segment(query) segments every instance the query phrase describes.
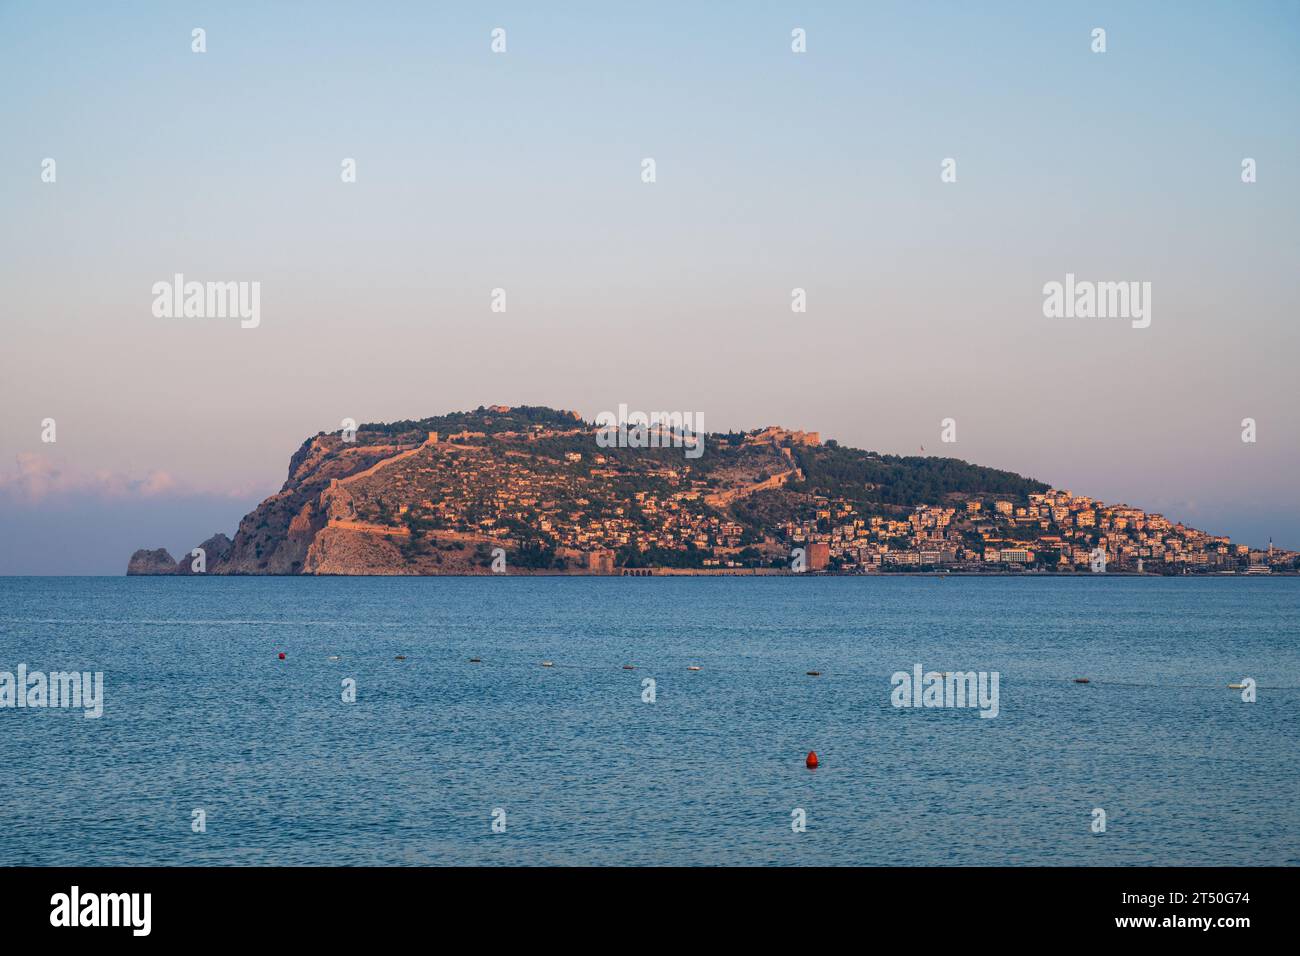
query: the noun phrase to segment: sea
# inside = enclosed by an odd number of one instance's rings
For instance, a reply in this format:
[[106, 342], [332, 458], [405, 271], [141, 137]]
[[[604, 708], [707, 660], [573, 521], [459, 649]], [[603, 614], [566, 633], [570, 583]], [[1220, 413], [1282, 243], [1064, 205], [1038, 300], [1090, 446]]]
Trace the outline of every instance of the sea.
[[[26, 672], [102, 672], [102, 709], [0, 706], [0, 865], [1298, 865], [1300, 847], [1300, 579], [1094, 576], [666, 577], [152, 577], [0, 578], [0, 674]], [[920, 706], [896, 689], [915, 671], [997, 674], [997, 707]]]

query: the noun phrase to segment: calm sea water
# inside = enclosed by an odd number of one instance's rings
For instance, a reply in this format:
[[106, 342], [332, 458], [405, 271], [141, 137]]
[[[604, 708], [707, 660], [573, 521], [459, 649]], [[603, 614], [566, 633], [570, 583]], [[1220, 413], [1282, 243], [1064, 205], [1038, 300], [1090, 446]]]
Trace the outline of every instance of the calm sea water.
[[[0, 578], [0, 669], [104, 671], [104, 717], [88, 721], [77, 711], [0, 709], [0, 864], [1300, 864], [1300, 579], [1142, 579], [1090, 576], [1070, 579], [965, 578], [795, 579]], [[919, 663], [927, 670], [999, 671], [1000, 716], [981, 720], [977, 711], [892, 708], [889, 675]], [[1256, 704], [1224, 686], [1248, 675], [1260, 684]], [[1093, 807], [1107, 811], [1107, 833], [1090, 833]], [[341, 702], [342, 679], [356, 679], [357, 702]], [[808, 832], [792, 832], [792, 809], [806, 810]], [[641, 701], [643, 678], [656, 680], [656, 702]], [[191, 832], [193, 809], [206, 811], [206, 833]], [[492, 833], [493, 809], [505, 809], [506, 832]], [[815, 772], [803, 767], [809, 748], [823, 761]]]

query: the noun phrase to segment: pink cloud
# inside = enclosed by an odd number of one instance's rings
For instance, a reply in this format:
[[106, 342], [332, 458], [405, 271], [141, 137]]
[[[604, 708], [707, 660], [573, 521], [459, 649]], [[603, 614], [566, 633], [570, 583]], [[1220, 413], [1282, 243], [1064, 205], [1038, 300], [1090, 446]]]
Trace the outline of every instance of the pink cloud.
[[16, 455], [16, 470], [0, 473], [0, 492], [30, 502], [36, 502], [53, 495], [72, 494], [117, 498], [128, 497], [146, 498], [184, 493], [182, 486], [170, 473], [159, 470], [151, 470], [142, 477], [133, 477], [124, 473], [102, 470], [83, 472], [62, 467], [46, 456], [25, 451]]

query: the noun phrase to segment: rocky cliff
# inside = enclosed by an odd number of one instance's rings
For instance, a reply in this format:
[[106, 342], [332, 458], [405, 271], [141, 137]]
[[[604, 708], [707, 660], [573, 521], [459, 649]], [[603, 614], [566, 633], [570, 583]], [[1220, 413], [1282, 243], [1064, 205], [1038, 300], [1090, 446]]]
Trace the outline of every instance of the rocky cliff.
[[202, 552], [202, 564], [199, 556], [191, 553], [176, 561], [165, 548], [149, 550], [140, 548], [129, 558], [127, 575], [187, 575], [204, 572], [208, 563], [213, 562], [221, 563], [227, 559], [233, 546], [231, 539], [219, 531], [194, 549]]
[[140, 549], [133, 553], [128, 561], [127, 575], [168, 575], [176, 573], [177, 562], [165, 548], [156, 549]]

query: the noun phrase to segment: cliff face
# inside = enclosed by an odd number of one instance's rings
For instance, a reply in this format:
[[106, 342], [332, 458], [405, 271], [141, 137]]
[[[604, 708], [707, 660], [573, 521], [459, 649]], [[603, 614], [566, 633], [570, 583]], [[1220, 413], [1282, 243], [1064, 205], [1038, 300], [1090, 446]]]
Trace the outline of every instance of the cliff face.
[[225, 554], [215, 561], [209, 555], [208, 572], [223, 574], [304, 574], [309, 550], [318, 533], [327, 526], [330, 507], [330, 489], [333, 482], [362, 473], [406, 450], [403, 445], [386, 443], [370, 445], [344, 441], [340, 435], [320, 435], [306, 441], [291, 459], [288, 478], [282, 488], [245, 517]]
[[[503, 565], [506, 572], [612, 573], [616, 565], [702, 567], [702, 554], [743, 555], [752, 567], [790, 552], [782, 525], [796, 518], [821, 517], [826, 494], [855, 496], [862, 508], [903, 516], [919, 501], [982, 490], [1015, 496], [1046, 487], [1027, 479], [946, 459], [895, 459], [819, 443], [818, 435], [775, 428], [745, 434], [705, 436], [705, 454], [695, 454], [656, 435], [653, 446], [613, 447], [576, 413], [537, 407], [494, 406], [421, 420], [361, 426], [354, 434], [319, 434], [305, 441], [292, 456], [284, 486], [242, 519], [233, 540], [220, 533], [202, 543], [207, 574], [486, 574]], [[136, 551], [128, 565], [128, 574], [191, 574], [194, 560], [188, 552], [178, 560], [160, 549]]]
[[[324, 494], [334, 480], [360, 473], [400, 452], [403, 448], [390, 444], [360, 446], [337, 435], [319, 435], [306, 441], [291, 458], [288, 478], [282, 488], [243, 518], [233, 540], [219, 533], [198, 546], [206, 552], [206, 574], [302, 574], [312, 539], [327, 525], [328, 495]], [[190, 574], [193, 561], [188, 554], [178, 562], [163, 549], [148, 551], [143, 549], [132, 555], [127, 574]]]

